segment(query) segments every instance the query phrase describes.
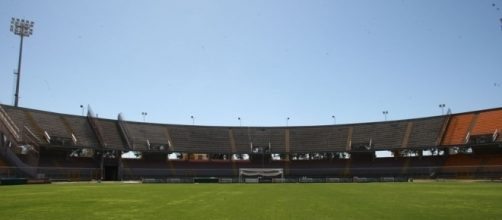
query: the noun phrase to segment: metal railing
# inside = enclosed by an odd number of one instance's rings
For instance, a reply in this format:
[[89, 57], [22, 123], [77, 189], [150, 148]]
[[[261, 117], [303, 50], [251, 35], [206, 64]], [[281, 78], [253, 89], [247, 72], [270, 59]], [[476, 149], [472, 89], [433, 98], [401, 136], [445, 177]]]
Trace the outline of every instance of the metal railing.
[[16, 141], [20, 141], [21, 139], [20, 133], [20, 129], [19, 129], [1, 106], [0, 107], [0, 121], [5, 125], [7, 129], [15, 139]]
[[126, 122], [123, 119], [122, 113], [121, 112], [118, 116], [118, 118], [117, 122], [119, 126], [120, 129], [119, 130], [121, 133], [125, 142], [127, 147], [131, 149], [131, 148], [134, 149], [134, 145], [131, 145], [130, 137]]

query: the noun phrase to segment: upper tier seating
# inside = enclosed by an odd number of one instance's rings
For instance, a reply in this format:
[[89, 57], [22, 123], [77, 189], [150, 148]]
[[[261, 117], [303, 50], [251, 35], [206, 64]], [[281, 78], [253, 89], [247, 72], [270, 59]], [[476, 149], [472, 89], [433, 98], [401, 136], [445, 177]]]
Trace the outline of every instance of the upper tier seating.
[[[322, 126], [270, 127], [228, 127], [206, 126], [164, 125], [121, 121], [105, 119], [95, 119], [90, 123], [89, 118], [1, 105], [24, 134], [33, 133], [41, 144], [47, 144], [45, 132], [52, 138], [63, 138], [66, 144], [75, 136], [76, 142], [63, 146], [82, 147], [97, 147], [101, 141], [103, 146], [110, 149], [133, 150], [165, 150], [177, 152], [210, 153], [251, 153], [251, 147], [270, 148], [270, 153], [297, 153], [347, 151], [360, 150], [372, 143], [368, 151], [377, 150], [388, 150], [406, 148], [423, 148], [460, 145], [465, 144], [467, 135], [490, 134], [497, 130], [502, 131], [502, 109], [492, 110], [454, 115], [384, 122]], [[94, 129], [90, 124], [95, 124], [101, 140], [99, 142]], [[502, 141], [502, 135], [498, 135], [498, 141]]]
[[[31, 133], [37, 137], [43, 144], [47, 143], [44, 134], [46, 131], [52, 140], [59, 139], [65, 139], [68, 143], [72, 138], [72, 133], [77, 140], [76, 145], [78, 146], [95, 147], [98, 145], [91, 128], [88, 123], [85, 117], [66, 115], [54, 113], [10, 107], [11, 106], [4, 106], [4, 108], [9, 115], [19, 128], [26, 134], [31, 130]], [[72, 145], [74, 144], [66, 143]], [[25, 129], [29, 129], [29, 131]]]
[[502, 135], [499, 134], [502, 133], [502, 110], [494, 110], [496, 111], [492, 111], [482, 112], [478, 115], [476, 123], [474, 127], [472, 128], [471, 135], [489, 134], [493, 134], [497, 129], [499, 133], [497, 141], [498, 140], [502, 140]]
[[232, 150], [228, 129], [229, 128], [216, 127], [188, 126], [167, 126], [172, 139], [173, 145], [173, 151], [184, 152], [218, 153], [227, 152], [231, 152]]
[[123, 141], [119, 131], [117, 121], [113, 120], [103, 119], [99, 119], [97, 123], [98, 125], [101, 129], [102, 134], [104, 143], [103, 143], [105, 148], [116, 149], [124, 149], [126, 145]]
[[295, 127], [290, 129], [290, 151], [293, 152], [306, 152], [304, 153], [313, 152], [340, 151], [345, 151], [347, 144], [348, 126], [325, 126], [323, 127]]
[[351, 138], [351, 142], [353, 145], [356, 144], [369, 143], [371, 139], [372, 147], [375, 149], [382, 149], [397, 148], [401, 147], [407, 126], [407, 121], [398, 121], [394, 122], [387, 122], [379, 123], [363, 124], [353, 125], [353, 133]]
[[68, 125], [76, 137], [77, 141], [76, 145], [79, 146], [85, 146], [98, 147], [99, 143], [94, 134], [92, 128], [88, 122], [86, 117], [74, 116], [64, 115], [66, 116], [62, 116], [63, 121]]
[[470, 113], [468, 114], [456, 115], [451, 117], [445, 134], [442, 141], [442, 145], [458, 145], [465, 144], [465, 140], [466, 136], [474, 118], [474, 114]]
[[133, 151], [134, 150], [149, 150], [149, 147], [147, 143], [154, 144], [162, 144], [168, 147], [169, 143], [167, 132], [167, 127], [159, 125], [137, 123], [131, 122], [127, 122], [126, 125], [129, 132], [129, 137], [128, 137], [131, 141]]
[[442, 130], [446, 122], [447, 117], [433, 117], [435, 118], [417, 119], [411, 121], [412, 125], [412, 130], [410, 134], [409, 139], [405, 147], [416, 148], [426, 147], [437, 146], [440, 138]]

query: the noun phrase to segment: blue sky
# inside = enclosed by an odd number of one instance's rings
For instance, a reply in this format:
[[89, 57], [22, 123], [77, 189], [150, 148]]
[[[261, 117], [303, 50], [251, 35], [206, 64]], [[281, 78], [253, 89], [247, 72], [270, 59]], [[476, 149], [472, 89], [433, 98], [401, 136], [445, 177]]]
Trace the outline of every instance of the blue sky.
[[286, 117], [290, 117], [289, 125], [313, 125], [333, 123], [332, 115], [336, 116], [336, 123], [351, 123], [383, 120], [382, 110], [389, 110], [388, 118], [392, 120], [437, 115], [442, 113], [437, 104], [445, 103], [454, 113], [502, 106], [502, 57], [501, 0], [482, 1], [434, 0], [411, 1], [407, 0], [368, 1], [307, 0], [301, 1], [261, 0], [237, 1], [233, 0], [167, 1], [72, 1], [60, 0], [42, 1], [4, 0], [0, 3], [0, 49], [0, 103], [13, 104], [14, 78], [13, 72], [17, 65], [19, 38], [8, 31], [11, 17], [19, 17], [35, 21], [34, 34], [24, 42], [20, 106], [71, 114], [81, 114], [80, 104], [89, 104], [100, 117], [115, 118], [121, 111], [127, 120], [142, 121], [141, 112], [148, 112], [147, 121], [160, 123], [191, 124], [190, 116], [195, 115], [195, 124], [212, 125], [239, 125], [237, 117], [241, 117], [243, 126], [282, 126], [286, 124]]

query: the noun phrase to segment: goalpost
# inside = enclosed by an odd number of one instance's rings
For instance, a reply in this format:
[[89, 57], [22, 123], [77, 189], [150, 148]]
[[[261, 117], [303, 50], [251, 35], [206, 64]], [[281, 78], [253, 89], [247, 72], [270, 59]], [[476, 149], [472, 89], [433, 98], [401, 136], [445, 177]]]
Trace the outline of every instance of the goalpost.
[[243, 176], [252, 176], [254, 177], [259, 176], [272, 177], [281, 175], [280, 176], [281, 180], [284, 181], [284, 173], [283, 168], [239, 168], [239, 182], [243, 183]]

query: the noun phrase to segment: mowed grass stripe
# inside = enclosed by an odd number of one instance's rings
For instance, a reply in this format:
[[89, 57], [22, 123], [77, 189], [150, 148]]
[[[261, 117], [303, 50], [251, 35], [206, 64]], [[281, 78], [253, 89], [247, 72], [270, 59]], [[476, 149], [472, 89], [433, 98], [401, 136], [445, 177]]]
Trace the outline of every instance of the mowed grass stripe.
[[498, 219], [502, 218], [502, 183], [456, 183], [397, 183], [339, 184], [107, 184], [62, 184], [40, 185], [0, 186], [0, 219], [174, 219]]

